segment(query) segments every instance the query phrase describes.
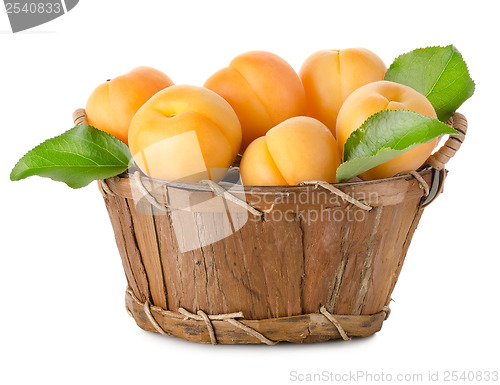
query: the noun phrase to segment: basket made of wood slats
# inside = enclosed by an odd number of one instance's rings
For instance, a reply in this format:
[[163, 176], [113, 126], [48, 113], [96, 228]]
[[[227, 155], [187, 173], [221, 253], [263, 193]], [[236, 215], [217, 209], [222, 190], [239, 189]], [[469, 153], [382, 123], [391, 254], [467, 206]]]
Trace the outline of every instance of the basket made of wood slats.
[[[449, 122], [461, 134], [449, 138], [418, 172], [375, 181], [360, 181], [330, 185], [321, 182], [298, 186], [263, 187], [239, 186], [228, 183], [169, 183], [152, 179], [133, 171], [100, 182], [99, 186], [110, 217], [128, 284], [126, 292], [126, 309], [142, 329], [196, 342], [232, 344], [291, 342], [298, 343], [324, 341], [333, 339], [369, 336], [380, 330], [389, 313], [389, 303], [411, 240], [425, 206], [441, 192], [446, 172], [443, 165], [455, 154], [464, 138], [468, 123], [463, 115], [456, 113]], [[193, 229], [178, 229], [188, 222], [193, 224], [199, 247], [183, 245], [182, 233]], [[73, 116], [76, 124], [86, 123], [85, 110], [77, 110]]]

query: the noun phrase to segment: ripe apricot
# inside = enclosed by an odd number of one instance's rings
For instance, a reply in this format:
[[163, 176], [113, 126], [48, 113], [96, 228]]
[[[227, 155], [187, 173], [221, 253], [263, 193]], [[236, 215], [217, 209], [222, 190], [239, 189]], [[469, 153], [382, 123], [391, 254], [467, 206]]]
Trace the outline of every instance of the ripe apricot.
[[290, 65], [277, 55], [263, 51], [253, 51], [239, 55], [232, 60], [229, 66], [217, 72], [206, 81], [204, 86], [218, 94], [228, 101], [235, 111], [240, 121], [242, 128], [242, 151], [255, 139], [266, 134], [269, 129], [285, 120], [294, 116], [305, 115], [306, 109], [304, 90], [299, 77]]
[[130, 127], [128, 140], [130, 149], [135, 162], [143, 172], [153, 178], [168, 180], [178, 180], [194, 182], [209, 178], [216, 181], [221, 179], [236, 157], [241, 144], [241, 128], [237, 116], [229, 104], [220, 96], [205, 88], [187, 85], [174, 85], [157, 93], [141, 107], [132, 120]]
[[[366, 85], [353, 92], [345, 101], [338, 115], [336, 130], [339, 148], [342, 154], [344, 145], [351, 133], [360, 127], [368, 117], [382, 110], [398, 110], [403, 109], [413, 111], [432, 118], [437, 118], [435, 110], [426, 97], [412, 88], [401, 84], [388, 81], [378, 81]], [[435, 147], [437, 139], [430, 142], [422, 144], [390, 160], [361, 174], [360, 177], [365, 180], [377, 179], [390, 177], [399, 173], [418, 169], [427, 159]]]
[[321, 121], [335, 134], [336, 121], [339, 110], [347, 97], [358, 88], [368, 83], [385, 79], [386, 67], [383, 61], [375, 54], [367, 49], [359, 48], [350, 48], [339, 50], [321, 50], [310, 56], [303, 64], [299, 72], [305, 91], [308, 115]]
[[160, 71], [153, 68], [143, 66], [134, 69], [126, 74], [119, 76], [100, 85], [95, 89], [88, 99], [86, 107], [86, 112], [89, 124], [103, 131], [110, 133], [125, 143], [127, 143], [129, 126], [133, 117], [140, 107], [155, 94], [159, 91], [174, 84], [169, 77]]
[[265, 136], [258, 138], [250, 144], [244, 153], [239, 166], [243, 184], [248, 185], [294, 185], [303, 181], [314, 180], [321, 180], [331, 183], [336, 182], [336, 172], [341, 160], [337, 144], [333, 135], [327, 127], [317, 120], [309, 117], [293, 117], [279, 124], [267, 132]]

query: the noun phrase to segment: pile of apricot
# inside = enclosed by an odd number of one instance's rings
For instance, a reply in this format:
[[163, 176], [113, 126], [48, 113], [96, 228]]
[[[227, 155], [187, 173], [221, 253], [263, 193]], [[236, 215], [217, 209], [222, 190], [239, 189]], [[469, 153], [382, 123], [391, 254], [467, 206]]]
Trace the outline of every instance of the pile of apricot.
[[[153, 68], [141, 67], [98, 86], [89, 98], [86, 108], [87, 117], [91, 125], [115, 136], [129, 146], [136, 165], [147, 175], [156, 179], [198, 182], [204, 179], [221, 180], [239, 153], [242, 154], [240, 169], [243, 185], [292, 185], [309, 180], [323, 180], [330, 183], [336, 182], [336, 170], [341, 163], [343, 147], [348, 137], [370, 116], [379, 111], [405, 109], [435, 118], [437, 114], [425, 96], [407, 86], [383, 80], [387, 69], [380, 57], [365, 49], [357, 49], [325, 50], [314, 53], [303, 64], [298, 74], [284, 59], [272, 53], [261, 51], [248, 52], [235, 57], [228, 66], [213, 74], [202, 87], [187, 85], [174, 85], [168, 76]], [[436, 144], [434, 139], [360, 175], [365, 180], [389, 177], [401, 172], [418, 169], [429, 156]]]

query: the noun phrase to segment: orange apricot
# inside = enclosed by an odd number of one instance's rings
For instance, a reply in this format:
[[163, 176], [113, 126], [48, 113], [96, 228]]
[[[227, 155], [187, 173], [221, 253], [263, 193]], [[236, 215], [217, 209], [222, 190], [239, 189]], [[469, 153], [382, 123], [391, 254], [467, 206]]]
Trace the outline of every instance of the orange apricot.
[[304, 88], [306, 96], [308, 115], [321, 121], [335, 134], [336, 121], [339, 110], [347, 97], [358, 88], [368, 83], [385, 79], [386, 67], [383, 61], [375, 54], [367, 49], [359, 48], [349, 48], [340, 50], [321, 50], [310, 56], [303, 64], [299, 72]]
[[86, 107], [86, 112], [89, 124], [101, 130], [113, 135], [125, 143], [127, 143], [129, 126], [132, 119], [135, 114], [143, 104], [159, 91], [174, 84], [169, 77], [160, 71], [153, 68], [144, 67], [138, 67], [127, 73], [110, 80], [98, 86], [89, 97]]
[[[344, 145], [351, 133], [360, 127], [368, 117], [382, 110], [410, 110], [432, 118], [437, 118], [435, 110], [426, 97], [412, 88], [401, 84], [388, 81], [378, 81], [366, 85], [353, 92], [345, 101], [338, 115], [336, 130], [339, 148], [342, 154]], [[435, 147], [437, 139], [430, 142], [425, 143], [361, 174], [360, 177], [365, 180], [379, 179], [393, 176], [399, 173], [418, 169], [427, 159]]]
[[235, 158], [241, 145], [241, 128], [237, 116], [229, 104], [220, 96], [205, 88], [187, 85], [174, 85], [157, 93], [141, 107], [131, 121], [128, 139], [130, 149], [135, 162], [143, 172], [153, 178], [168, 180], [177, 180], [195, 182], [205, 179], [221, 180]]
[[303, 181], [316, 180], [321, 180], [331, 183], [336, 182], [336, 171], [340, 163], [340, 155], [336, 141], [329, 129], [319, 121], [309, 117], [293, 117], [279, 124], [267, 132], [265, 136], [258, 138], [249, 145], [242, 157], [240, 165], [240, 172], [243, 184], [248, 185], [295, 185]]
[[206, 81], [204, 86], [218, 94], [228, 101], [235, 111], [240, 121], [242, 129], [242, 151], [255, 139], [266, 134], [269, 129], [289, 118], [306, 114], [306, 107], [304, 90], [299, 77], [290, 65], [277, 55], [263, 51], [253, 51], [239, 55], [232, 60], [229, 66], [217, 72]]

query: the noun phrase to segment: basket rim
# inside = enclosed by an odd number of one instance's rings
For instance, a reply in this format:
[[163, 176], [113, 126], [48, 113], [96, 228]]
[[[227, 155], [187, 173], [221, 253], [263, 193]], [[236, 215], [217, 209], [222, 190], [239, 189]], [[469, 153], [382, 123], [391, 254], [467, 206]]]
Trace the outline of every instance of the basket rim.
[[[468, 124], [466, 117], [456, 110], [446, 123], [457, 131], [457, 136], [450, 135], [447, 140], [439, 149], [429, 156], [424, 165], [413, 173], [407, 172], [393, 177], [367, 181], [355, 181], [329, 184], [338, 189], [353, 189], [358, 186], [362, 188], [367, 186], [402, 181], [418, 177], [417, 174], [421, 177], [428, 177], [429, 173], [433, 173], [431, 187], [435, 185], [438, 187], [431, 194], [427, 193], [425, 205], [429, 204], [442, 192], [443, 182], [448, 172], [445, 167], [446, 163], [453, 157], [460, 148], [466, 136]], [[257, 195], [264, 194], [287, 194], [306, 191], [315, 183], [310, 183], [306, 185], [282, 186], [244, 186], [239, 184], [220, 181], [220, 187], [229, 186], [233, 192], [250, 193]], [[151, 185], [168, 186], [186, 190], [204, 192], [211, 191], [211, 187], [207, 184], [202, 183], [182, 182], [170, 182], [151, 178], [147, 176], [135, 167], [141, 175], [140, 179], [145, 178]], [[73, 120], [75, 124], [89, 124], [84, 107], [73, 111]], [[130, 179], [130, 169], [117, 176], [105, 179], [103, 181], [111, 181], [123, 179]], [[238, 155], [233, 165], [239, 166], [240, 155]], [[237, 167], [230, 167], [229, 170]]]
[[[158, 186], [162, 185], [178, 189], [201, 192], [210, 192], [211, 188], [208, 184], [200, 182], [190, 182], [168, 181], [152, 178], [144, 174], [138, 168], [134, 167], [116, 176], [105, 179], [108, 180], [114, 180], [115, 178], [123, 180], [129, 179], [133, 179], [134, 172], [139, 171], [141, 174], [141, 179], [152, 185]], [[269, 186], [263, 186], [245, 185], [222, 181], [218, 185], [234, 192], [242, 192], [255, 194], [284, 193], [292, 193], [308, 191], [313, 185], [291, 185]], [[337, 183], [329, 183], [333, 186], [340, 189], [351, 188], [389, 183], [396, 181], [407, 181], [415, 178], [409, 172], [392, 177], [372, 180], [352, 180], [347, 182]], [[416, 171], [423, 177], [432, 173], [433, 169], [430, 165]]]

